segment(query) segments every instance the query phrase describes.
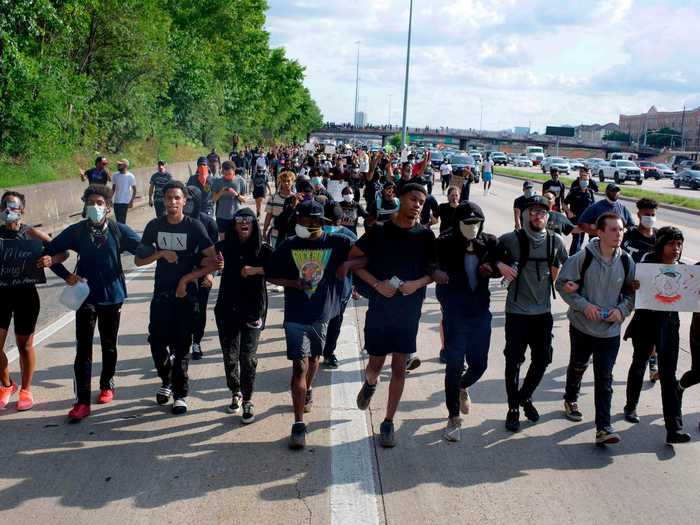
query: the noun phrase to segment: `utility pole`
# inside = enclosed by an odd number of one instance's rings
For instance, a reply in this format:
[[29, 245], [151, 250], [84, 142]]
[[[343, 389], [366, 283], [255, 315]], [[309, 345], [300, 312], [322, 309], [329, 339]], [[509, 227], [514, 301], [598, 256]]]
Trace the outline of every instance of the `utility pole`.
[[410, 0], [409, 15], [408, 37], [407, 46], [406, 71], [405, 72], [404, 95], [403, 107], [402, 128], [402, 147], [407, 146], [407, 131], [406, 126], [407, 108], [408, 86], [409, 79], [410, 57], [411, 42], [412, 20], [413, 0]]
[[353, 117], [354, 126], [357, 127], [358, 125], [358, 113], [359, 91], [359, 68], [360, 46], [360, 41], [356, 41], [355, 43], [357, 46], [356, 74], [356, 85], [354, 107], [354, 119]]

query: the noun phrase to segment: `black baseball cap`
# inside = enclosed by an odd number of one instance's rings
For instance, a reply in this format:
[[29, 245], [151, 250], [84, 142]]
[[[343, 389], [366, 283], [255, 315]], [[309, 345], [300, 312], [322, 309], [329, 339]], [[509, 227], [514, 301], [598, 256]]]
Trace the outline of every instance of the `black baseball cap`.
[[166, 161], [162, 160], [158, 160], [157, 164], [162, 166], [166, 165]]
[[472, 224], [482, 222], [484, 221], [484, 214], [481, 208], [476, 204], [472, 202], [463, 202], [455, 209], [455, 220], [468, 224]]
[[540, 195], [536, 195], [531, 197], [526, 200], [526, 207], [527, 209], [535, 207], [540, 207], [546, 209], [548, 212], [550, 209], [550, 205], [547, 199]]
[[298, 204], [296, 209], [296, 213], [298, 217], [307, 217], [316, 218], [320, 220], [328, 222], [328, 219], [326, 219], [323, 205], [319, 202], [315, 200], [310, 200], [308, 201], [304, 201]]
[[611, 183], [612, 184], [608, 184], [606, 188], [606, 192], [617, 192], [621, 191], [621, 189], [617, 184]]
[[523, 184], [523, 189], [535, 188], [532, 182], [533, 181], [526, 180]]

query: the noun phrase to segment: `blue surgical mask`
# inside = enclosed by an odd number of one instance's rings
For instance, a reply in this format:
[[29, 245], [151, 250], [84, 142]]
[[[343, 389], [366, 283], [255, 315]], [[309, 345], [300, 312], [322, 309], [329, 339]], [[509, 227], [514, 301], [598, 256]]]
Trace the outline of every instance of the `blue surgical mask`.
[[106, 208], [103, 206], [91, 205], [86, 207], [86, 215], [89, 220], [94, 224], [100, 224], [103, 220], [106, 215]]
[[326, 233], [332, 234], [338, 232], [340, 228], [338, 226], [330, 225], [324, 225], [323, 227], [323, 231]]
[[523, 191], [524, 196], [527, 198], [532, 197], [534, 193], [535, 192], [531, 189], [527, 189]]
[[317, 186], [321, 185], [322, 183], [322, 182], [321, 178], [317, 177], [315, 177], [311, 179], [311, 181], [312, 185]]
[[581, 180], [579, 183], [580, 188], [583, 189], [587, 189], [589, 185], [589, 181], [587, 180]]

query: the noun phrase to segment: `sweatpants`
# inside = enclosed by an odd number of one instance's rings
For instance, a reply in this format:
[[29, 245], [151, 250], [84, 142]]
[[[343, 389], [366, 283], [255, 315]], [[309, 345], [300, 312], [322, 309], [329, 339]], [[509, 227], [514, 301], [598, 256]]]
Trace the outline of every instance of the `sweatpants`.
[[215, 315], [223, 357], [227, 386], [232, 394], [241, 393], [244, 401], [250, 401], [253, 393], [257, 366], [257, 351], [261, 329], [248, 327], [246, 323], [234, 318], [236, 314], [217, 307], [215, 311]]

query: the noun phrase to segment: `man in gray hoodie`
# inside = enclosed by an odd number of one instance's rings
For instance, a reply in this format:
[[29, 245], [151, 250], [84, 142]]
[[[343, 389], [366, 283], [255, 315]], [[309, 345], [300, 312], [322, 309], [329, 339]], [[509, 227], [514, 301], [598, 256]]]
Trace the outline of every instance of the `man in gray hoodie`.
[[621, 249], [624, 227], [622, 219], [614, 213], [606, 213], [597, 218], [596, 228], [598, 237], [590, 242], [585, 249], [570, 257], [564, 265], [558, 277], [556, 286], [564, 300], [569, 306], [571, 353], [567, 373], [564, 406], [566, 417], [573, 421], [581, 421], [583, 417], [577, 404], [582, 379], [590, 360], [593, 355], [595, 402], [596, 444], [617, 444], [621, 439], [611, 425], [612, 372], [620, 346], [620, 330], [624, 319], [631, 314], [634, 304], [634, 294], [632, 286], [635, 271], [633, 259]]

